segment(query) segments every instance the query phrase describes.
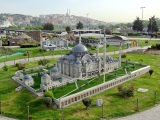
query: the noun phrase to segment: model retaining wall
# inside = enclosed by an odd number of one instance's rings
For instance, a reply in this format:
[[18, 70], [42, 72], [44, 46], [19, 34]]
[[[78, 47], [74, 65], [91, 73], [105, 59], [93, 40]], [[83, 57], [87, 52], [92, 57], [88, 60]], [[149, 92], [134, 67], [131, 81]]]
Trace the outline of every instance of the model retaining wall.
[[128, 81], [129, 81], [142, 75], [146, 73], [150, 70], [150, 66], [145, 66], [147, 67], [144, 67], [140, 69], [134, 71], [130, 73], [120, 77], [107, 82], [101, 84], [83, 91], [73, 94], [63, 98], [55, 99], [54, 98], [54, 102], [60, 107], [58, 108], [64, 108], [75, 103], [82, 101], [82, 99], [87, 98], [85, 97], [90, 97], [97, 94], [105, 91], [111, 88], [116, 87], [116, 86]]

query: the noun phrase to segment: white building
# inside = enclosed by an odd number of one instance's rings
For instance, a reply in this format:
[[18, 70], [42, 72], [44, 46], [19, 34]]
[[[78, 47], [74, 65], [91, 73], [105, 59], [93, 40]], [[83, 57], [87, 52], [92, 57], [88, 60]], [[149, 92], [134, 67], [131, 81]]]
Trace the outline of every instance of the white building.
[[22, 80], [25, 85], [32, 86], [34, 85], [34, 81], [32, 77], [29, 75], [25, 75]]

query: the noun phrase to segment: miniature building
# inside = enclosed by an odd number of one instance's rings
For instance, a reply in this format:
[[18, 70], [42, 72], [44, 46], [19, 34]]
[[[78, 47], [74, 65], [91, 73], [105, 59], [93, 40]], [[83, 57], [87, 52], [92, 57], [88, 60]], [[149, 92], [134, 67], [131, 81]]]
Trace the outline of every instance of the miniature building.
[[46, 86], [50, 86], [52, 83], [51, 78], [48, 74], [44, 74], [41, 78], [41, 84], [44, 84]]
[[24, 75], [23, 76], [22, 72], [19, 71], [15, 73], [15, 76], [21, 78], [19, 79], [23, 79]]
[[68, 47], [68, 40], [62, 39], [63, 38], [56, 40], [46, 40], [41, 42], [41, 47], [44, 49], [54, 50], [56, 47]]
[[[74, 47], [69, 54], [64, 55], [66, 56], [61, 57], [57, 63], [57, 65], [58, 69], [62, 72], [60, 73], [68, 76], [77, 78], [88, 77], [95, 75], [99, 74], [97, 73], [102, 73], [104, 70], [103, 59], [98, 56], [94, 56], [92, 53], [88, 52], [88, 50], [85, 46], [80, 43], [78, 45], [74, 46]], [[113, 66], [115, 67], [110, 69], [113, 69], [117, 67], [118, 67], [118, 60], [116, 60], [112, 58], [107, 56], [106, 58], [106, 62], [105, 63], [110, 65], [106, 65], [106, 70], [109, 70], [110, 68], [111, 63], [112, 65]]]
[[61, 74], [60, 70], [57, 69], [59, 68], [53, 67], [50, 71], [51, 80], [55, 81], [61, 79]]
[[32, 77], [29, 75], [25, 75], [22, 80], [23, 80], [24, 84], [29, 86], [33, 86], [34, 85], [34, 81]]

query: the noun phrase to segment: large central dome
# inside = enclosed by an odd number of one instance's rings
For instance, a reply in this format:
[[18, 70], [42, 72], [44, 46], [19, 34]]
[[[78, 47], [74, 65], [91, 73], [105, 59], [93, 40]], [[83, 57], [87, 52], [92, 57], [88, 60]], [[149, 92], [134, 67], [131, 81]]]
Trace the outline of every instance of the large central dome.
[[87, 49], [84, 45], [80, 44], [76, 45], [75, 45], [72, 50], [72, 54], [75, 56], [80, 57], [85, 56], [83, 55], [88, 54], [88, 50]]
[[72, 52], [87, 52], [88, 51], [86, 47], [84, 45], [80, 44], [76, 45], [75, 45], [72, 50]]

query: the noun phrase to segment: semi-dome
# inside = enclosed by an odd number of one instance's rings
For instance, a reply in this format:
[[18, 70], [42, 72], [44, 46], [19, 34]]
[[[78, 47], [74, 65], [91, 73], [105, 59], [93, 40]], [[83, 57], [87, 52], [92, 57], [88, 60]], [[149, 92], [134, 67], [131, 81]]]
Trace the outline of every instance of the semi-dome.
[[81, 64], [81, 61], [78, 60], [74, 63], [77, 64]]
[[60, 60], [64, 60], [64, 57], [60, 57]]
[[27, 74], [27, 75], [24, 76], [24, 80], [31, 80], [33, 78], [31, 76]]
[[50, 71], [51, 72], [58, 72], [59, 71], [57, 67], [53, 67]]
[[47, 74], [44, 74], [41, 78], [46, 79], [51, 77]]
[[92, 60], [90, 59], [88, 59], [87, 62], [92, 62]]
[[88, 51], [86, 47], [84, 45], [80, 44], [79, 44], [77, 45], [76, 45], [73, 47], [72, 52], [83, 52]]

